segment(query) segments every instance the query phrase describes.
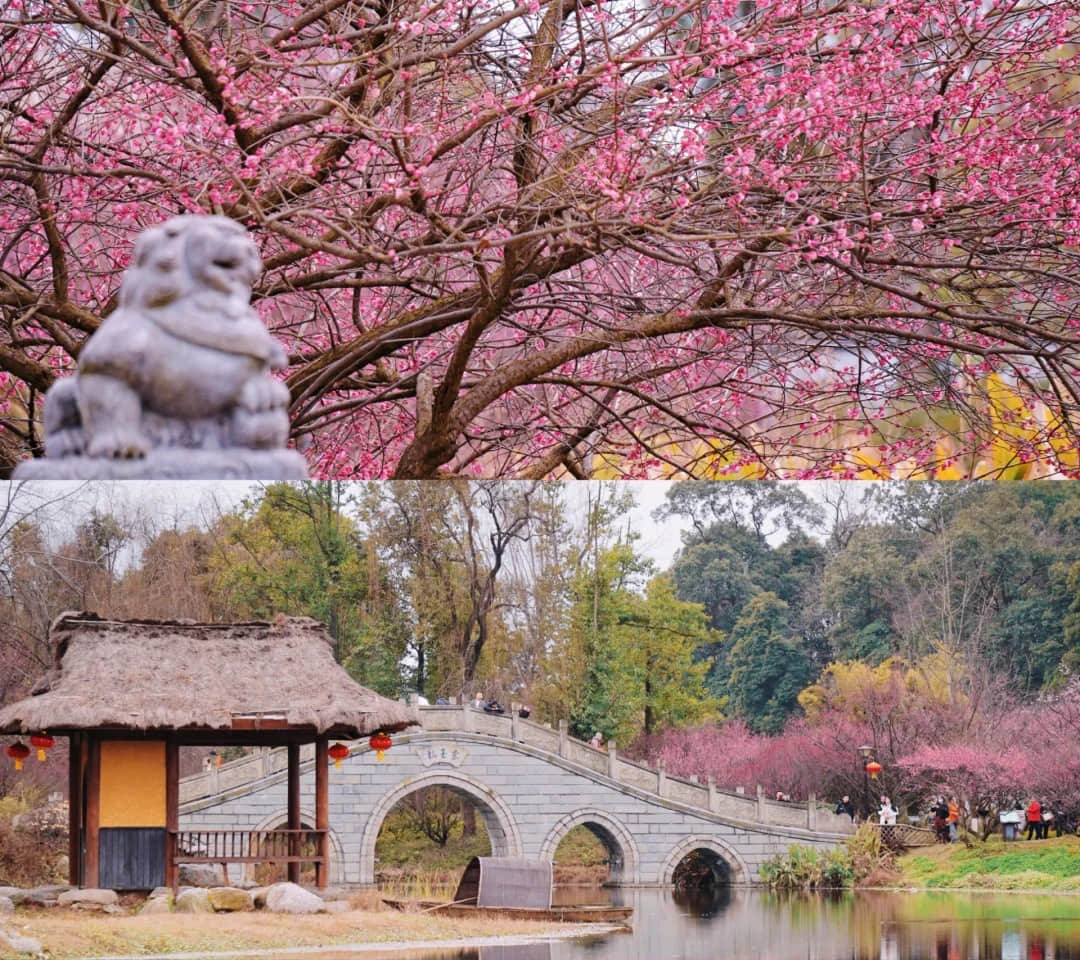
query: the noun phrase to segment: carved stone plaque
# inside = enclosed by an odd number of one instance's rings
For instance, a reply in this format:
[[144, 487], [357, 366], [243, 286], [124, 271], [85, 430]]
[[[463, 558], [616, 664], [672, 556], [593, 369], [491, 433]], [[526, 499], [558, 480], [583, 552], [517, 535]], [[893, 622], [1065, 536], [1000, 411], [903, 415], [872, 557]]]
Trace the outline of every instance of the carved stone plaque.
[[432, 743], [423, 745], [418, 748], [418, 755], [422, 764], [426, 767], [441, 763], [457, 767], [461, 766], [469, 757], [469, 751], [461, 746], [448, 743]]

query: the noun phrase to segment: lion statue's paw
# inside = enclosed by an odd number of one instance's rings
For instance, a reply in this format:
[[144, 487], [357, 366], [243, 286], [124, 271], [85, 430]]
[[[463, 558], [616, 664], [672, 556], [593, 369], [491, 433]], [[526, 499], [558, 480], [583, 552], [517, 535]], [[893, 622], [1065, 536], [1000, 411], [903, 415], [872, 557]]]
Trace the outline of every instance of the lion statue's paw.
[[250, 413], [258, 413], [279, 408], [287, 407], [289, 400], [289, 391], [285, 384], [268, 377], [253, 377], [246, 381], [242, 387], [237, 400], [239, 408]]
[[148, 439], [136, 431], [117, 429], [99, 431], [93, 435], [87, 448], [87, 454], [91, 457], [101, 457], [113, 459], [139, 459], [145, 457], [149, 449]]

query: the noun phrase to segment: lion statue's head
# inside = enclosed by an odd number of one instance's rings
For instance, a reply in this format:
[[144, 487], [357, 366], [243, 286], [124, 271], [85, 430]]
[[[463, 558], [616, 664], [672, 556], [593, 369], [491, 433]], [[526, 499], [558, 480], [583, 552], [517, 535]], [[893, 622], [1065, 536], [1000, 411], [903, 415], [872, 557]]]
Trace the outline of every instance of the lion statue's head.
[[119, 298], [120, 309], [137, 311], [176, 337], [211, 348], [259, 357], [275, 368], [284, 365], [284, 354], [250, 306], [251, 287], [262, 269], [257, 248], [241, 225], [223, 216], [180, 215], [142, 233], [135, 246], [133, 263], [122, 280]]

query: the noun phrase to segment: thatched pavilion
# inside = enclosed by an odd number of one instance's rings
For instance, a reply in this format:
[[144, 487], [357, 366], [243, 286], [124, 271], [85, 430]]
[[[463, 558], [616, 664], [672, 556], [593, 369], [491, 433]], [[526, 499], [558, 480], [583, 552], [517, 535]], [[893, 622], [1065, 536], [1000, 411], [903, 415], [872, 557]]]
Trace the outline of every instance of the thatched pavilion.
[[[390, 734], [419, 722], [415, 711], [355, 683], [333, 658], [331, 642], [322, 625], [314, 620], [280, 616], [272, 622], [213, 624], [178, 621], [112, 621], [84, 612], [62, 614], [50, 627], [57, 654], [54, 669], [36, 683], [29, 697], [0, 709], [0, 734], [50, 734], [70, 737], [70, 879], [77, 886], [137, 889], [176, 884], [178, 862], [287, 862], [290, 880], [298, 881], [302, 862], [315, 863], [317, 885], [325, 886], [329, 873], [328, 747], [330, 739], [356, 739], [380, 731]], [[179, 747], [191, 745], [288, 746], [288, 828], [282, 830], [178, 831]], [[300, 746], [315, 742], [315, 829], [301, 829]]]

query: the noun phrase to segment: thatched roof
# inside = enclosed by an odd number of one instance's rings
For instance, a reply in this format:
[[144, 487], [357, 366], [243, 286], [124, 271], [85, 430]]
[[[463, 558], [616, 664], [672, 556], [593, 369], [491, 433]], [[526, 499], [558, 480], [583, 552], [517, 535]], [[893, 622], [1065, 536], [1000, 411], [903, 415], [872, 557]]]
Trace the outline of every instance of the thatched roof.
[[278, 617], [275, 621], [222, 624], [150, 621], [109, 621], [90, 613], [64, 613], [50, 628], [57, 651], [55, 668], [36, 683], [29, 697], [0, 709], [0, 733], [27, 733], [44, 729], [56, 732], [102, 728], [144, 731], [265, 729], [286, 727], [346, 738], [359, 738], [381, 729], [392, 733], [419, 722], [415, 711], [357, 684], [334, 659], [330, 640], [323, 625], [309, 618]]

